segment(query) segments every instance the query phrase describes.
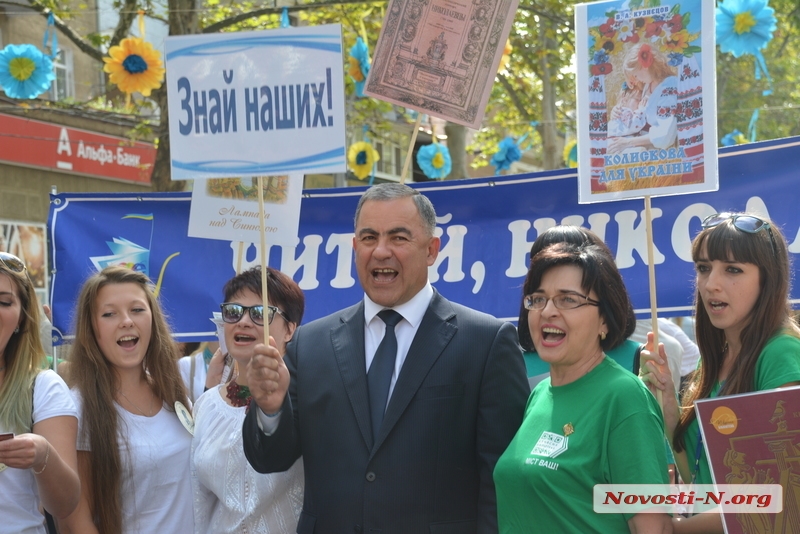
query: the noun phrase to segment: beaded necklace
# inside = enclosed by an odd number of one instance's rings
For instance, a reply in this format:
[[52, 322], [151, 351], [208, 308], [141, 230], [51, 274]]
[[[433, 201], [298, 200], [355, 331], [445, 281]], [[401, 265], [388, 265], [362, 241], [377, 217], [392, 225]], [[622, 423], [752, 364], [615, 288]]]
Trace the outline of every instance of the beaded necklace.
[[248, 405], [251, 398], [251, 394], [248, 387], [239, 385], [234, 378], [227, 386], [226, 389], [226, 395], [234, 407], [243, 407]]

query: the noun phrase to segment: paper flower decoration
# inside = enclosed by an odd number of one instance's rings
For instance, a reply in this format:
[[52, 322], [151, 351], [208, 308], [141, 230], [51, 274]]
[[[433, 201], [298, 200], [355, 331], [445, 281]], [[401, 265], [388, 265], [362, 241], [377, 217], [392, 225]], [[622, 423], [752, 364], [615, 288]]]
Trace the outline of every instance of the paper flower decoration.
[[773, 8], [767, 6], [768, 0], [725, 0], [718, 5], [716, 12], [716, 38], [722, 52], [730, 52], [737, 58], [744, 54], [755, 54], [769, 43], [777, 26]]
[[363, 180], [371, 174], [375, 163], [380, 160], [380, 154], [368, 143], [363, 141], [352, 144], [348, 151], [348, 163], [351, 170], [357, 178]]
[[444, 179], [451, 171], [452, 167], [452, 163], [448, 148], [445, 146], [437, 143], [433, 143], [428, 145], [423, 146], [418, 150], [416, 159], [418, 164], [426, 176], [431, 179]]
[[122, 40], [118, 46], [111, 47], [109, 51], [110, 57], [103, 58], [105, 64], [104, 71], [110, 74], [110, 82], [117, 85], [121, 91], [129, 94], [138, 92], [145, 96], [150, 96], [152, 90], [160, 87], [163, 79], [165, 70], [159, 52], [155, 51], [150, 43], [144, 41], [140, 38], [131, 37]]
[[364, 90], [365, 81], [370, 69], [370, 64], [368, 48], [362, 38], [358, 37], [355, 45], [350, 49], [349, 58], [350, 67], [348, 73], [355, 83], [357, 97], [364, 97], [363, 88]]
[[511, 137], [505, 137], [498, 145], [498, 152], [494, 154], [490, 162], [496, 169], [496, 174], [504, 170], [508, 170], [513, 162], [518, 161], [521, 157], [522, 153], [516, 141]]
[[15, 45], [10, 43], [0, 53], [0, 85], [9, 97], [19, 99], [33, 99], [49, 89], [55, 76], [51, 59], [34, 46], [29, 44]]
[[502, 72], [507, 70], [510, 62], [510, 56], [513, 51], [513, 47], [509, 39], [508, 39], [504, 48], [503, 54], [499, 63], [498, 72]]
[[568, 168], [576, 168], [578, 164], [578, 160], [577, 141], [573, 139], [573, 140], [567, 143], [564, 148], [563, 155], [564, 162]]
[[736, 129], [731, 132], [725, 135], [720, 141], [722, 146], [734, 146], [739, 144], [743, 144], [748, 142], [743, 133]]

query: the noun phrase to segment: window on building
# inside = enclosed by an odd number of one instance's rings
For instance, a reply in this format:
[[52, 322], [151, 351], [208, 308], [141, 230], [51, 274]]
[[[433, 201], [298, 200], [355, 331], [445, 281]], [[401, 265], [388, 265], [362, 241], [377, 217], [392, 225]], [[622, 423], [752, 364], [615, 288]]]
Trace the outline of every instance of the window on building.
[[384, 173], [385, 163], [384, 152], [383, 147], [383, 143], [377, 142], [375, 145], [375, 149], [379, 156], [379, 159], [376, 164], [376, 172]]
[[394, 146], [394, 159], [395, 173], [397, 176], [401, 176], [403, 164], [401, 156], [402, 153], [400, 147]]
[[74, 87], [72, 55], [72, 51], [67, 49], [61, 49], [53, 61], [53, 64], [56, 77], [51, 86], [49, 96], [51, 100], [62, 100], [74, 97]]

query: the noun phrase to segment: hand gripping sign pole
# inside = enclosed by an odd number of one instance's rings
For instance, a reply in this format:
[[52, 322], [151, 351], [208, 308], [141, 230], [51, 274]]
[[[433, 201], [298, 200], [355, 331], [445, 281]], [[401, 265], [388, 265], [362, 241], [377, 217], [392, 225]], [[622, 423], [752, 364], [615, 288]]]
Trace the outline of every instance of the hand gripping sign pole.
[[[577, 63], [577, 100], [579, 204], [644, 197], [648, 271], [653, 339], [652, 352], [657, 355], [659, 339], [658, 333], [654, 247], [652, 220], [651, 196], [709, 192], [718, 190], [715, 107], [702, 104], [715, 101], [715, 57], [713, 3], [696, 0], [685, 0], [673, 7], [633, 7], [623, 0], [608, 0], [576, 5], [575, 16]], [[676, 54], [668, 31], [659, 36], [647, 33], [669, 13], [692, 40]], [[663, 406], [661, 393], [657, 389], [657, 398]], [[669, 371], [666, 361], [662, 371]]]

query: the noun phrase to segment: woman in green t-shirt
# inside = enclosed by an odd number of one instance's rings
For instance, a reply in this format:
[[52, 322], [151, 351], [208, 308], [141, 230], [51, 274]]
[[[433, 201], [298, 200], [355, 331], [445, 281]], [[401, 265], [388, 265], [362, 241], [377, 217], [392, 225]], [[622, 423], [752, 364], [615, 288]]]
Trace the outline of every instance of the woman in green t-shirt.
[[[692, 256], [696, 270], [696, 336], [702, 360], [683, 396], [680, 409], [674, 395], [663, 394], [665, 423], [682, 480], [711, 485], [712, 481], [694, 409], [694, 400], [764, 390], [800, 384], [800, 329], [791, 317], [789, 301], [790, 268], [786, 242], [779, 230], [766, 219], [743, 213], [719, 213], [703, 219], [702, 230], [692, 243]], [[673, 518], [674, 532], [724, 532], [720, 514], [705, 513], [686, 518]], [[652, 388], [668, 391], [673, 387], [669, 372], [662, 372], [653, 362], [651, 334], [648, 350], [642, 350], [642, 378]], [[666, 359], [661, 344], [656, 362], [661, 366]]]
[[573, 532], [606, 534], [636, 532], [660, 533], [669, 531], [669, 518], [666, 513], [641, 513], [632, 509], [618, 513], [595, 513], [593, 506], [593, 489], [596, 484], [667, 484], [667, 468], [661, 411], [655, 399], [637, 377], [605, 354], [624, 341], [631, 327], [630, 301], [620, 274], [608, 249], [589, 242], [580, 244], [558, 243], [545, 248], [533, 257], [523, 288], [525, 313], [520, 323], [528, 326], [520, 336], [521, 341], [536, 348], [541, 359], [549, 364], [550, 375], [536, 386], [528, 401], [523, 421], [517, 433], [497, 463], [494, 471], [499, 531], [505, 534], [536, 532]]

